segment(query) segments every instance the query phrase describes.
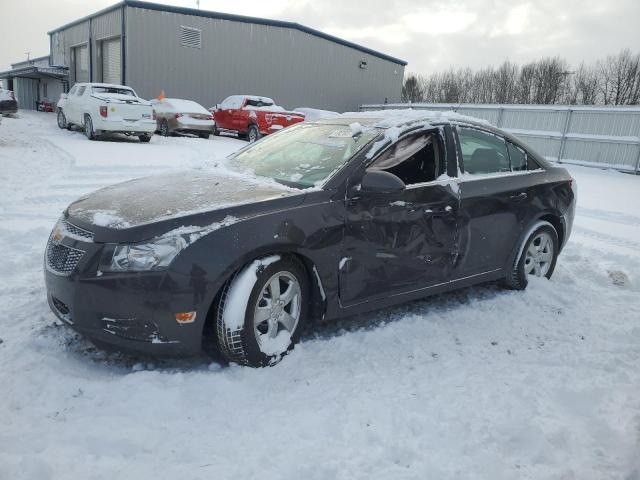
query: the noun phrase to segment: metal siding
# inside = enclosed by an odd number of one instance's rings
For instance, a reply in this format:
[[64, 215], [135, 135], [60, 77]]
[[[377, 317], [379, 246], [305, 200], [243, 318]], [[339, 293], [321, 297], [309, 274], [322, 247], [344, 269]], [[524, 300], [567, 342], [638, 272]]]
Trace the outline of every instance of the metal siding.
[[[92, 34], [93, 76], [94, 81], [98, 82], [102, 80], [103, 76], [103, 61], [102, 48], [104, 40], [116, 38], [120, 38], [122, 27], [122, 9], [117, 9], [92, 18], [91, 23]], [[120, 79], [116, 82], [120, 84]]]
[[[258, 94], [272, 97], [280, 104], [288, 108], [304, 106], [342, 111], [355, 110], [364, 102], [399, 101], [405, 67], [372, 55], [294, 29], [127, 7], [126, 12], [126, 81], [144, 98], [156, 97], [163, 89], [168, 96], [192, 99], [208, 107], [233, 94]], [[181, 47], [179, 34], [181, 25], [202, 29], [202, 49]], [[358, 68], [362, 59], [368, 63], [368, 69]]]
[[[83, 44], [88, 45], [89, 37], [89, 22], [88, 20], [72, 26], [64, 30], [52, 34], [52, 44], [51, 61], [52, 65], [66, 66], [69, 67], [69, 81], [71, 86], [76, 82], [75, 75], [75, 65], [72, 65], [71, 49]], [[89, 76], [87, 70], [86, 82]]]
[[35, 110], [36, 108], [36, 103], [38, 99], [38, 93], [39, 85], [38, 80], [33, 79], [16, 77], [14, 80], [14, 93], [20, 109]]

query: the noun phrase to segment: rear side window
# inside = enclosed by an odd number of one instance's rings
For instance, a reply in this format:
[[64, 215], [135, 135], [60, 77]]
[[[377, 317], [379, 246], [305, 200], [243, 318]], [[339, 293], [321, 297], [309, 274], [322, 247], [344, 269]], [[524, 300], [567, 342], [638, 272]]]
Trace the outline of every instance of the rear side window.
[[493, 173], [510, 172], [509, 158], [505, 141], [501, 138], [495, 135], [478, 130], [469, 128], [458, 127], [458, 135], [463, 158], [463, 173], [471, 175], [479, 175]]

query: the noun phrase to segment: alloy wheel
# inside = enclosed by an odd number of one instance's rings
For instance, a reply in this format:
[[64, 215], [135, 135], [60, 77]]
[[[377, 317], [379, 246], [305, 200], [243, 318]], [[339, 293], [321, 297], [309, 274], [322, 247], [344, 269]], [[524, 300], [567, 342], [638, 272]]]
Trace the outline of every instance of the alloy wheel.
[[277, 337], [281, 332], [286, 331], [289, 336], [293, 335], [300, 320], [301, 308], [301, 287], [295, 276], [288, 272], [283, 271], [275, 274], [264, 285], [258, 298], [254, 313], [254, 334], [259, 345]]
[[530, 243], [526, 253], [524, 268], [525, 273], [535, 275], [539, 277], [546, 276], [550, 269], [554, 258], [554, 243], [550, 235], [545, 232], [539, 232]]

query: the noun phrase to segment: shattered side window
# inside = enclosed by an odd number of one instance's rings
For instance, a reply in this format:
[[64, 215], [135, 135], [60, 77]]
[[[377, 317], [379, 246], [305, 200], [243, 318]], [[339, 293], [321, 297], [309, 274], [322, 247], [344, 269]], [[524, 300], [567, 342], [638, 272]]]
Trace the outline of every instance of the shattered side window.
[[373, 170], [379, 170], [388, 172], [397, 176], [407, 185], [430, 182], [436, 180], [441, 173], [441, 150], [435, 133], [422, 133], [409, 136], [400, 140], [382, 153], [368, 169]]

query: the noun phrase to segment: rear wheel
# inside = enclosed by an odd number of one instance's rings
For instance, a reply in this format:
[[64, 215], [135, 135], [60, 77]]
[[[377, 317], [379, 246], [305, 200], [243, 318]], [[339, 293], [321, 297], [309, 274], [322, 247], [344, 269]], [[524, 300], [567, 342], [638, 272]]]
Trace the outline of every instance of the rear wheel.
[[528, 284], [528, 279], [531, 274], [540, 277], [551, 278], [555, 267], [559, 250], [559, 244], [558, 235], [554, 227], [549, 222], [540, 222], [533, 227], [531, 232], [524, 240], [520, 247], [519, 254], [516, 258], [510, 273], [506, 276], [505, 281], [508, 287], [519, 290], [524, 290]]
[[199, 137], [203, 139], [208, 139], [210, 135], [209, 133], [202, 133], [198, 135], [200, 136]]
[[139, 140], [144, 143], [149, 143], [151, 139], [152, 136], [149, 134], [138, 135]]
[[95, 140], [96, 138], [95, 131], [94, 133], [91, 117], [88, 115], [85, 116], [84, 125], [84, 130], [86, 137], [90, 140]]
[[295, 345], [308, 318], [308, 298], [309, 286], [307, 276], [303, 266], [295, 259], [276, 255], [255, 260], [245, 267], [231, 280], [225, 285], [215, 308], [215, 317], [218, 348], [225, 358], [230, 361], [254, 367], [270, 366], [279, 362]]
[[167, 120], [162, 120], [160, 124], [160, 134], [165, 137], [166, 137], [170, 135], [170, 132]]
[[253, 143], [260, 139], [260, 133], [257, 126], [252, 124], [249, 128], [247, 135], [247, 139], [249, 143]]
[[217, 126], [214, 125], [213, 130], [213, 132], [212, 132], [214, 136], [218, 136], [220, 135], [220, 131], [218, 130]]
[[57, 113], [57, 123], [59, 128], [62, 129], [68, 129], [67, 121], [65, 116], [62, 110], [60, 108]]

